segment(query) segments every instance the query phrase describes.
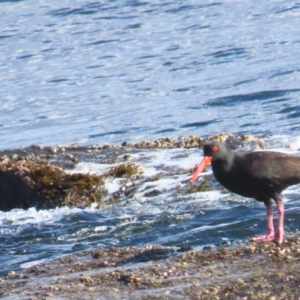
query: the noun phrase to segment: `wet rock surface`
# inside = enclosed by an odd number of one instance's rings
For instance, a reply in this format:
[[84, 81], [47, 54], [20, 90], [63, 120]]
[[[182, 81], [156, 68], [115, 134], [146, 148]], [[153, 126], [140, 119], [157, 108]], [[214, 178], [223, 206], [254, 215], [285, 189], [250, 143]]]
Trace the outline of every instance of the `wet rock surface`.
[[20, 272], [9, 272], [0, 279], [0, 293], [1, 299], [208, 299], [299, 299], [300, 291], [300, 276], [298, 271], [300, 266], [300, 236], [289, 236], [285, 241], [283, 245], [255, 243], [233, 247], [223, 247], [215, 248], [207, 247], [200, 251], [175, 247], [165, 247], [157, 245], [149, 245], [141, 248], [131, 247], [109, 248], [105, 249], [100, 248], [62, 257], [47, 263], [32, 266]]
[[53, 208], [64, 205], [82, 207], [86, 207], [95, 202], [101, 202], [105, 194], [104, 181], [103, 177], [89, 174], [67, 174], [63, 169], [45, 162], [36, 163], [29, 160], [21, 160], [17, 161], [9, 160], [0, 164], [0, 210], [7, 211], [16, 208], [21, 208], [26, 209], [33, 207], [38, 209], [45, 208]]

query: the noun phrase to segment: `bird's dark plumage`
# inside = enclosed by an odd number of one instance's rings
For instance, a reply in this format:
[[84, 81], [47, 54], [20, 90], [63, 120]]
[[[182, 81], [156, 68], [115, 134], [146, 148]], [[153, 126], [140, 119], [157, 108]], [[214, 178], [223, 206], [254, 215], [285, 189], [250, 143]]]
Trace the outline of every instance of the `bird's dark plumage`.
[[[253, 238], [255, 240], [270, 241], [275, 240], [281, 243], [283, 240], [283, 227], [284, 209], [280, 195], [283, 190], [292, 185], [300, 183], [300, 157], [290, 155], [278, 152], [259, 151], [242, 154], [235, 153], [225, 145], [218, 142], [212, 142], [204, 146], [204, 158], [200, 164], [195, 169], [191, 182], [194, 182], [207, 165], [211, 163], [214, 176], [222, 185], [230, 191], [245, 197], [250, 197], [262, 202], [266, 205], [268, 220], [268, 234]], [[273, 218], [273, 214], [271, 206], [271, 199], [274, 199], [277, 205], [279, 217], [278, 232], [274, 234]]]

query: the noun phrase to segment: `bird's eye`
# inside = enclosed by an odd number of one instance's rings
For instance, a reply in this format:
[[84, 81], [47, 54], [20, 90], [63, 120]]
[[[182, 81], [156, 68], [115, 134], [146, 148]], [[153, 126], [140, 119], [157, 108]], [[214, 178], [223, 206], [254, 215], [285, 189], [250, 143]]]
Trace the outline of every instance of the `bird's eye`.
[[216, 146], [214, 146], [210, 149], [214, 152], [218, 151], [219, 150], [218, 146], [214, 145]]

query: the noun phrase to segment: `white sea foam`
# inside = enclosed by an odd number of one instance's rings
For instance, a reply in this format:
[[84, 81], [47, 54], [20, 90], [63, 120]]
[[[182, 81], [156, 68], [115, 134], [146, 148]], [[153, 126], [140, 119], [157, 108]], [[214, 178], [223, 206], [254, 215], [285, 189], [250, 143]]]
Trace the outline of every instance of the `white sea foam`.
[[299, 153], [300, 145], [300, 136], [296, 136], [280, 135], [273, 135], [271, 139], [267, 140], [269, 141], [269, 144], [274, 145], [272, 148], [282, 148], [283, 151], [288, 150], [286, 149], [293, 151], [298, 151]]
[[6, 212], [0, 211], [0, 225], [4, 226], [11, 225], [19, 225], [38, 224], [42, 223], [46, 224], [50, 224], [59, 221], [69, 214], [74, 214], [83, 211], [94, 212], [96, 208], [91, 208], [93, 207], [83, 209], [77, 208], [62, 207], [60, 208], [45, 210], [38, 210], [38, 211], [34, 208], [29, 208], [28, 210], [18, 209], [14, 209], [10, 211]]
[[20, 267], [24, 269], [29, 268], [33, 266], [37, 265], [41, 263], [43, 263], [49, 260], [45, 259], [42, 259], [40, 260], [35, 260], [21, 264]]

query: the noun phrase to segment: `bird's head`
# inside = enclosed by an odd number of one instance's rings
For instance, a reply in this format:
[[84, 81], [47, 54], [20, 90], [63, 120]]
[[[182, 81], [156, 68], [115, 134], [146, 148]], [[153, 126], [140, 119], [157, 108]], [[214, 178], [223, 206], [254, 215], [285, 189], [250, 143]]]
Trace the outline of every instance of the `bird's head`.
[[215, 141], [214, 141], [204, 145], [203, 150], [204, 156], [201, 162], [195, 167], [192, 178], [190, 179], [191, 183], [194, 183], [197, 179], [203, 170], [212, 162], [219, 159], [223, 160], [228, 151], [227, 147], [223, 144], [219, 142]]

